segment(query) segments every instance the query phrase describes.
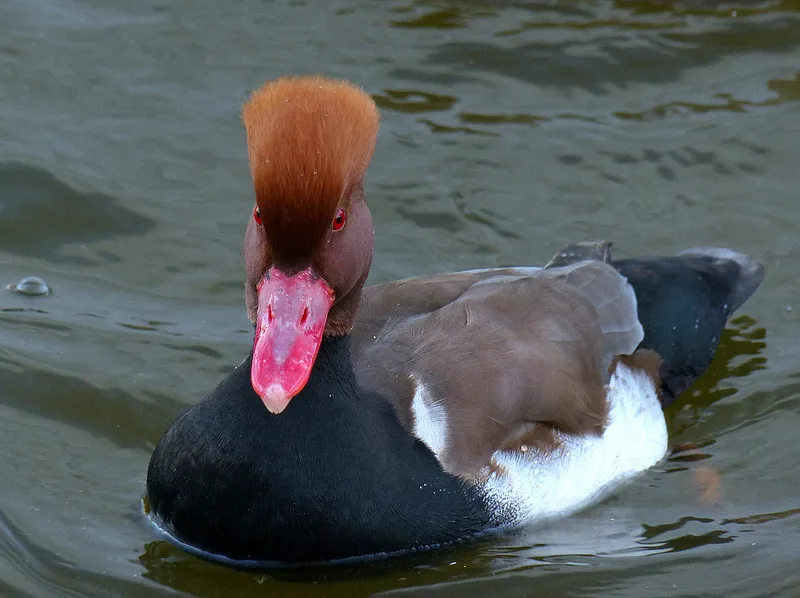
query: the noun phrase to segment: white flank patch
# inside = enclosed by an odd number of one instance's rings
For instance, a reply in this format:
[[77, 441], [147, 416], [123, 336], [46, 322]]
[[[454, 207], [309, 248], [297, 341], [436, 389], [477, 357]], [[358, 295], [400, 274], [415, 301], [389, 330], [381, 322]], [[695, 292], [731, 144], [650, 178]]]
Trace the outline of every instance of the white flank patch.
[[414, 377], [416, 385], [414, 397], [412, 403], [412, 410], [414, 417], [414, 434], [432, 450], [438, 459], [441, 459], [447, 437], [447, 416], [443, 404], [432, 402], [425, 386], [418, 378]]
[[562, 447], [545, 456], [533, 450], [526, 452], [497, 451], [493, 459], [503, 470], [501, 474], [491, 473], [483, 488], [489, 504], [503, 523], [515, 525], [535, 522], [566, 516], [605, 497], [620, 485], [659, 462], [667, 452], [667, 432], [665, 419], [652, 381], [643, 371], [618, 364], [609, 384], [609, 424], [602, 436], [580, 437], [561, 435]]

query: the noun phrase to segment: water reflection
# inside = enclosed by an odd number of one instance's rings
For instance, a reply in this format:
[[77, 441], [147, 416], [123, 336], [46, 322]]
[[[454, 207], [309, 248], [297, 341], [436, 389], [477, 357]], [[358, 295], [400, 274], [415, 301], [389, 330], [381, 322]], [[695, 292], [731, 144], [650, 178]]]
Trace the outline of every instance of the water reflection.
[[546, 117], [528, 114], [484, 114], [463, 112], [459, 114], [460, 120], [465, 123], [493, 125], [518, 124], [533, 125], [551, 120]]
[[759, 514], [731, 519], [724, 519], [722, 522], [723, 525], [731, 523], [734, 523], [742, 525], [751, 525], [767, 523], [784, 519], [796, 516], [800, 516], [800, 508], [795, 508], [784, 511], [769, 513]]
[[458, 29], [467, 27], [470, 20], [492, 16], [497, 12], [490, 2], [461, 2], [426, 0], [419, 0], [409, 5], [394, 8], [392, 12], [398, 15], [409, 14], [409, 18], [390, 20], [390, 25], [397, 28], [420, 29]]
[[378, 107], [382, 109], [406, 113], [419, 113], [448, 110], [457, 102], [457, 98], [449, 95], [434, 94], [416, 90], [398, 90], [386, 89], [383, 94], [374, 94], [372, 97]]
[[731, 93], [718, 93], [714, 95], [718, 102], [708, 103], [689, 102], [677, 100], [655, 106], [643, 111], [636, 112], [616, 111], [613, 116], [622, 120], [644, 121], [656, 118], [662, 118], [689, 113], [696, 114], [703, 114], [715, 112], [745, 112], [749, 109], [756, 108], [774, 107], [784, 103], [800, 101], [800, 72], [792, 79], [773, 79], [768, 81], [767, 88], [776, 93], [777, 97], [770, 98], [760, 101], [754, 101], [734, 98]]
[[[676, 81], [688, 70], [716, 63], [729, 56], [747, 52], [791, 53], [800, 45], [800, 14], [781, 13], [769, 18], [738, 18], [731, 22], [708, 23], [703, 29], [687, 28], [685, 21], [680, 28], [673, 28], [674, 22], [656, 27], [651, 23], [637, 27], [622, 15], [617, 32], [602, 36], [586, 35], [585, 29], [600, 25], [605, 29], [611, 26], [609, 20], [582, 19], [579, 24], [561, 24], [538, 20], [524, 23], [519, 29], [503, 29], [495, 33], [495, 41], [486, 40], [462, 41], [457, 38], [436, 47], [426, 58], [425, 65], [460, 71], [497, 74], [540, 86], [550, 86], [562, 88], [581, 88], [596, 93], [605, 93], [613, 86], [623, 87], [645, 83], [665, 84]], [[551, 36], [530, 30], [560, 28], [560, 35]]]
[[596, 3], [587, 0], [570, 2], [526, 3], [507, 1], [489, 2], [485, 0], [419, 0], [393, 8], [391, 13], [403, 17], [392, 19], [389, 23], [392, 27], [410, 29], [432, 29], [447, 30], [467, 28], [471, 22], [498, 17], [503, 9], [514, 9], [523, 14], [535, 15], [535, 19], [521, 20], [520, 26], [510, 29], [500, 30], [496, 35], [514, 35], [533, 29], [572, 29], [585, 30], [609, 28], [631, 30], [666, 29], [686, 26], [686, 18], [713, 20], [727, 22], [776, 14], [788, 14], [800, 12], [800, 7], [795, 0], [720, 3], [716, 0], [680, 0], [668, 1], [630, 0], [615, 0], [610, 10], [598, 10]]
[[419, 122], [426, 125], [432, 133], [461, 133], [492, 136], [499, 136], [499, 134], [492, 132], [465, 126], [454, 126], [437, 123], [428, 119], [421, 119]]
[[[766, 329], [758, 324], [756, 320], [746, 315], [741, 315], [731, 319], [721, 338], [715, 357], [706, 373], [693, 384], [667, 411], [667, 421], [672, 435], [678, 435], [700, 417], [700, 413], [722, 399], [736, 394], [737, 390], [734, 385], [723, 384], [725, 380], [747, 376], [766, 368], [767, 360], [763, 354], [766, 348]], [[692, 417], [687, 420], [687, 413], [691, 413]]]
[[331, 595], [331, 588], [335, 588], [333, 594], [342, 596], [365, 595], [380, 591], [452, 581], [490, 574], [492, 570], [492, 559], [487, 559], [482, 551], [491, 556], [492, 551], [485, 543], [368, 561], [328, 565], [239, 570], [209, 562], [186, 553], [166, 541], [158, 540], [145, 545], [144, 550], [137, 560], [146, 570], [144, 576], [165, 586], [199, 596], [239, 596], [243, 592], [256, 590], [259, 585], [266, 584], [271, 590], [298, 596]]
[[714, 544], [726, 544], [735, 541], [740, 534], [752, 531], [749, 526], [769, 523], [800, 515], [800, 507], [779, 512], [753, 515], [738, 518], [717, 520], [705, 517], [685, 516], [674, 522], [656, 525], [643, 525], [642, 538], [640, 544], [655, 552], [680, 552]]
[[683, 16], [713, 16], [723, 18], [734, 18], [766, 14], [770, 13], [800, 11], [800, 5], [794, 0], [771, 0], [759, 2], [735, 2], [722, 4], [716, 0], [669, 0], [656, 2], [645, 0], [615, 0], [614, 6], [630, 12], [635, 15], [672, 14]]
[[729, 537], [721, 541], [721, 537], [725, 534], [722, 530], [715, 530], [699, 534], [687, 534], [656, 542], [652, 542], [661, 536], [670, 534], [696, 524], [713, 524], [715, 519], [700, 517], [687, 516], [671, 523], [652, 525], [643, 524], [642, 540], [639, 542], [655, 550], [665, 550], [676, 552], [698, 547], [711, 543], [726, 543], [734, 540]]

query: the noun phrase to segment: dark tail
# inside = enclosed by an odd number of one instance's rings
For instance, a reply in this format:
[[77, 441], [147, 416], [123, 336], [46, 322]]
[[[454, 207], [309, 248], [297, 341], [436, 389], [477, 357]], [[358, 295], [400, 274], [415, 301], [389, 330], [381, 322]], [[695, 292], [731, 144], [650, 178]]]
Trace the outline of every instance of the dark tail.
[[728, 249], [709, 247], [697, 247], [672, 257], [625, 259], [611, 261], [615, 268], [626, 277], [635, 290], [638, 302], [638, 314], [646, 336], [639, 347], [655, 350], [663, 359], [661, 374], [664, 406], [668, 405], [698, 377], [705, 372], [712, 360], [728, 317], [753, 294], [764, 278], [764, 267], [745, 255]]

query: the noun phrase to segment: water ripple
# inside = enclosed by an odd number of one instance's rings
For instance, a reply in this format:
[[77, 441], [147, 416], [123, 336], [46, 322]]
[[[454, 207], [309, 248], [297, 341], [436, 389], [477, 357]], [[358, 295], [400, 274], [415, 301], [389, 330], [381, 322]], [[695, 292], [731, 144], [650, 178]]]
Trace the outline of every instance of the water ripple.
[[[43, 257], [53, 262], [91, 263], [95, 260], [70, 255], [62, 251], [69, 244], [96, 242], [119, 235], [141, 235], [155, 227], [154, 221], [119, 205], [114, 198], [103, 194], [77, 191], [43, 168], [13, 162], [0, 164], [0, 250], [35, 257]], [[105, 252], [100, 261], [121, 261], [122, 257]]]

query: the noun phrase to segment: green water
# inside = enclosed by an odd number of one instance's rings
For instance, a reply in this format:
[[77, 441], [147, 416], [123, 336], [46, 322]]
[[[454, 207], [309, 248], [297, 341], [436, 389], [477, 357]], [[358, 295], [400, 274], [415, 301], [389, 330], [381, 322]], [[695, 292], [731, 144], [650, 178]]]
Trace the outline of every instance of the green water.
[[[27, 275], [40, 275], [53, 287], [53, 295], [31, 298], [0, 290], [0, 597], [97, 596], [348, 596], [401, 593], [471, 596], [800, 596], [800, 329], [798, 291], [800, 233], [800, 1], [730, 2], [700, 1], [360, 1], [112, 2], [96, 0], [5, 0], [0, 7], [0, 288]], [[669, 459], [605, 502], [568, 519], [475, 545], [368, 565], [262, 573], [236, 572], [189, 556], [158, 539], [140, 513], [146, 466], [153, 447], [175, 416], [195, 402], [248, 352], [252, 332], [244, 315], [241, 240], [253, 203], [239, 109], [248, 92], [269, 78], [292, 73], [322, 73], [354, 80], [375, 95], [384, 123], [366, 189], [377, 231], [372, 281], [459, 268], [542, 263], [566, 242], [586, 238], [612, 238], [617, 256], [672, 253], [693, 245], [727, 245], [766, 261], [766, 283], [730, 325], [711, 373], [667, 413], [674, 452]]]

